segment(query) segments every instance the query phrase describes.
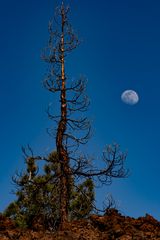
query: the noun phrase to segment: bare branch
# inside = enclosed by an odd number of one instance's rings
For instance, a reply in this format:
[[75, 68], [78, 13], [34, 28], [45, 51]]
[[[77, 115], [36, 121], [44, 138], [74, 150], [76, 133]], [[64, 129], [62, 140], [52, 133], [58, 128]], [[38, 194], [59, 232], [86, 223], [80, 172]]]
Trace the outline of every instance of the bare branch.
[[99, 181], [103, 184], [111, 184], [112, 180], [112, 178], [124, 178], [128, 176], [128, 170], [125, 170], [124, 166], [124, 162], [126, 158], [126, 153], [121, 153], [119, 149], [119, 145], [115, 144], [111, 145], [106, 146], [106, 150], [103, 154], [103, 159], [106, 165], [104, 168], [100, 169], [92, 169], [85, 171], [79, 171], [80, 167], [79, 166], [76, 170], [75, 168], [74, 174], [85, 177], [93, 177], [91, 178], [97, 177]]

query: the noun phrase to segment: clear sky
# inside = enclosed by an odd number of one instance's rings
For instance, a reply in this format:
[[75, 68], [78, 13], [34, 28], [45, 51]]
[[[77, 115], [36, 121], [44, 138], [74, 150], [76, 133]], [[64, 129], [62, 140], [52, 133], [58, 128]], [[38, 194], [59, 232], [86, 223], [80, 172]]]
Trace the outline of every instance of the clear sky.
[[[128, 150], [126, 165], [130, 170], [130, 175], [128, 179], [117, 180], [109, 187], [98, 189], [97, 196], [98, 207], [100, 206], [107, 192], [111, 192], [118, 203], [120, 209], [124, 214], [136, 217], [149, 213], [160, 220], [160, 194], [159, 190], [160, 172], [160, 82], [160, 2], [156, 0], [120, 0], [91, 0], [70, 0], [72, 24], [82, 40], [82, 45], [70, 57], [68, 61], [68, 71], [71, 76], [77, 76], [84, 73], [88, 79], [88, 94], [91, 100], [91, 105], [88, 113], [93, 122], [93, 136], [87, 148], [95, 157], [100, 156], [106, 144], [116, 141], [121, 145], [122, 150]], [[46, 153], [54, 149], [54, 140], [47, 135], [46, 128], [53, 124], [47, 120], [45, 110], [52, 98], [42, 86], [42, 81], [47, 68], [40, 58], [41, 51], [48, 41], [48, 21], [53, 16], [54, 7], [58, 4], [59, 0], [15, 0], [0, 1], [0, 29], [1, 33], [0, 42], [0, 140], [0, 210], [1, 212], [14, 197], [10, 192], [15, 189], [11, 179], [16, 170], [21, 170], [24, 166], [21, 147], [30, 144], [36, 153]], [[138, 92], [140, 100], [138, 104], [131, 106], [124, 104], [120, 97], [122, 92], [127, 89], [132, 89]]]

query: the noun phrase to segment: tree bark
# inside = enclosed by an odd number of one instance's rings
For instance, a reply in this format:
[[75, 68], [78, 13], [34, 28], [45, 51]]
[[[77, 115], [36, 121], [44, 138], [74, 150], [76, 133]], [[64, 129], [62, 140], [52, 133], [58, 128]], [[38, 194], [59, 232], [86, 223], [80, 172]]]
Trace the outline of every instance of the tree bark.
[[65, 148], [64, 143], [64, 135], [66, 130], [67, 120], [67, 114], [66, 93], [66, 81], [65, 72], [64, 53], [65, 49], [64, 48], [64, 33], [65, 17], [65, 13], [63, 5], [62, 4], [61, 15], [62, 19], [61, 44], [60, 53], [61, 51], [61, 91], [60, 95], [61, 109], [61, 118], [58, 125], [56, 140], [57, 153], [58, 153], [60, 164], [60, 171], [61, 169], [60, 178], [60, 230], [64, 229], [66, 224], [68, 220], [68, 214], [69, 194], [69, 159], [67, 151]]

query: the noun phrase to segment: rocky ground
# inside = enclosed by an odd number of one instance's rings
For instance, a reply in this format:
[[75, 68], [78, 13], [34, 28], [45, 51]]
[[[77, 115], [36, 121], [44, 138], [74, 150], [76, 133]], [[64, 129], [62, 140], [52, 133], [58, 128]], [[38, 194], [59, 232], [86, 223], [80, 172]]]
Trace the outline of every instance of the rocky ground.
[[0, 240], [110, 240], [114, 239], [119, 240], [137, 240], [148, 239], [153, 240], [158, 239], [160, 240], [160, 222], [155, 219], [151, 216], [147, 215], [144, 217], [140, 217], [136, 219], [130, 217], [122, 216], [118, 211], [114, 209], [110, 209], [104, 216], [91, 215], [90, 219], [85, 219], [77, 221], [73, 221], [66, 226], [66, 230], [64, 231], [54, 233], [44, 230], [42, 226], [33, 226], [33, 229], [26, 229], [24, 230], [16, 228], [14, 224], [11, 220], [4, 217], [0, 214]]

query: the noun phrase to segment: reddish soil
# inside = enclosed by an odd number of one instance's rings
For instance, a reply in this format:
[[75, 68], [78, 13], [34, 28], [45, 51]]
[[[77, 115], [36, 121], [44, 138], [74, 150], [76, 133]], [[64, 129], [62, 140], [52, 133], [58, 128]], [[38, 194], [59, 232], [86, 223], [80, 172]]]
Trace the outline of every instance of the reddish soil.
[[104, 216], [91, 215], [90, 219], [83, 219], [78, 221], [74, 221], [67, 224], [64, 231], [55, 232], [51, 232], [43, 229], [43, 226], [33, 226], [33, 229], [20, 229], [16, 227], [13, 221], [0, 215], [0, 240], [113, 240], [111, 239], [120, 240], [145, 240], [149, 239], [151, 240], [160, 239], [160, 222], [155, 219], [147, 213], [145, 217], [140, 217], [137, 219], [132, 218], [121, 215], [118, 211], [114, 209], [110, 209]]

